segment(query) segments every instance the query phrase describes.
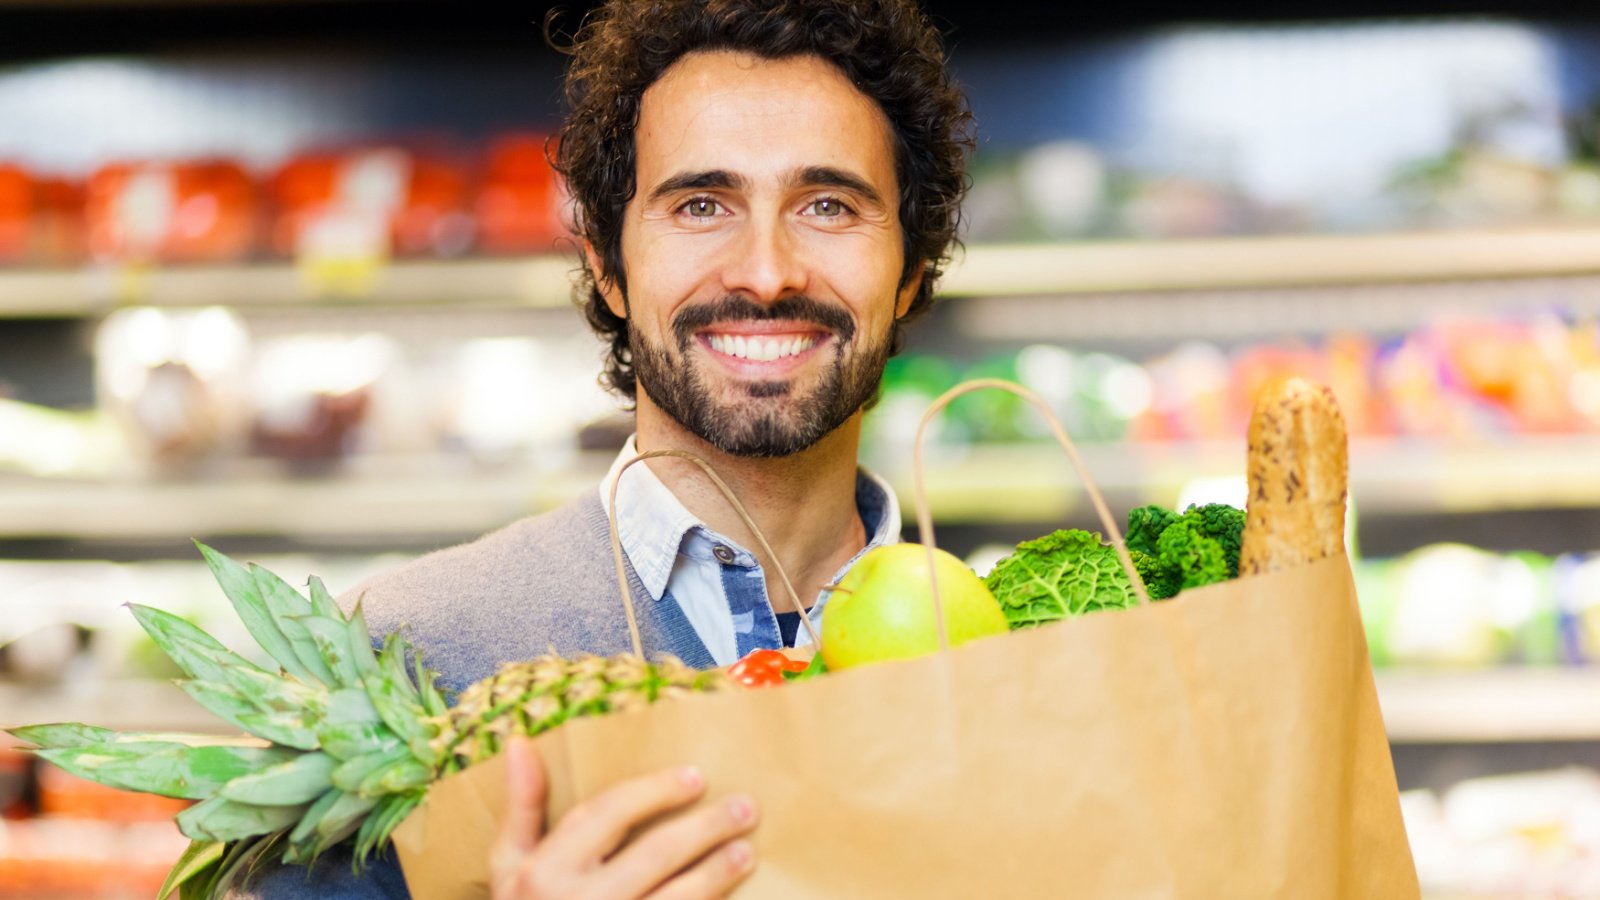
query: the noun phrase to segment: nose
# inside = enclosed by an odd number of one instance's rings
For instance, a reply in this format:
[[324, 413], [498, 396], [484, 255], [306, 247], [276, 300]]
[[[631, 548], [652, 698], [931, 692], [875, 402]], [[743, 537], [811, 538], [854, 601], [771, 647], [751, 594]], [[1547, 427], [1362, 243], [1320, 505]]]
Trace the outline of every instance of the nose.
[[794, 236], [779, 223], [751, 223], [743, 232], [740, 239], [731, 243], [729, 255], [723, 268], [723, 287], [730, 293], [743, 294], [758, 302], [771, 302], [805, 292], [808, 282], [808, 270]]

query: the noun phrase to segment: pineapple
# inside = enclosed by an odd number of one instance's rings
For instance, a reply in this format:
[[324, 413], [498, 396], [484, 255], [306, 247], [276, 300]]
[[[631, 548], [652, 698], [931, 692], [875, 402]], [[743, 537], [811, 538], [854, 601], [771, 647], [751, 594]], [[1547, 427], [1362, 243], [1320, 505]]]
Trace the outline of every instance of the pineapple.
[[347, 618], [318, 578], [309, 579], [309, 599], [264, 567], [243, 566], [201, 543], [200, 551], [254, 639], [282, 669], [276, 672], [257, 667], [179, 617], [146, 606], [130, 606], [141, 626], [188, 677], [179, 684], [197, 703], [255, 738], [124, 733], [78, 724], [40, 725], [9, 729], [42, 757], [74, 774], [114, 787], [200, 801], [177, 816], [178, 827], [192, 842], [157, 896], [162, 899], [181, 885], [184, 897], [222, 897], [243, 874], [276, 856], [286, 862], [308, 864], [329, 848], [353, 837], [358, 866], [380, 848], [436, 779], [492, 757], [515, 735], [536, 735], [572, 718], [640, 707], [665, 697], [720, 689], [731, 683], [720, 671], [699, 672], [670, 657], [653, 662], [631, 655], [566, 659], [552, 655], [508, 665], [467, 689], [448, 707], [417, 653], [396, 633], [375, 653], [359, 607]]

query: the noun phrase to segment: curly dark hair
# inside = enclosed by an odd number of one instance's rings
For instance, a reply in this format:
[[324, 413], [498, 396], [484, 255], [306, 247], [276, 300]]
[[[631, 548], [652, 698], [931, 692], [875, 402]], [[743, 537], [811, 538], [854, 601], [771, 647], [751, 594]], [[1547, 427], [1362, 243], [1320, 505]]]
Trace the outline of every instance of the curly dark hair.
[[625, 320], [610, 311], [597, 285], [602, 278], [627, 293], [620, 241], [625, 210], [637, 190], [635, 135], [643, 93], [683, 56], [696, 51], [734, 50], [772, 59], [810, 54], [828, 60], [884, 111], [893, 131], [905, 263], [901, 288], [923, 263], [921, 287], [891, 336], [890, 353], [898, 352], [904, 340], [900, 325], [931, 306], [934, 286], [956, 241], [967, 180], [965, 159], [973, 144], [972, 119], [965, 97], [947, 73], [942, 38], [911, 0], [610, 0], [584, 20], [571, 45], [565, 88], [569, 116], [557, 139], [554, 163], [576, 203], [576, 232], [593, 245], [604, 272], [592, 272], [586, 264], [578, 283], [579, 301], [592, 328], [610, 346], [601, 383], [633, 400], [637, 390]]

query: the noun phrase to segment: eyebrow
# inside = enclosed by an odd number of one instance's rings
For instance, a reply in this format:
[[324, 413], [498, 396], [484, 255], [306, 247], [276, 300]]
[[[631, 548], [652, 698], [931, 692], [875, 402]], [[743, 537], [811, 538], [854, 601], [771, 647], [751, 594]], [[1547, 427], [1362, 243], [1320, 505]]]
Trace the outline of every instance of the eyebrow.
[[743, 189], [747, 184], [746, 178], [725, 170], [707, 170], [695, 172], [684, 172], [673, 175], [656, 185], [649, 195], [648, 200], [655, 201], [684, 190], [718, 189]]
[[[808, 166], [796, 170], [785, 181], [792, 187], [831, 187], [856, 193], [872, 203], [882, 206], [884, 201], [880, 193], [863, 178], [845, 170], [826, 166]], [[739, 174], [719, 169], [677, 173], [657, 184], [650, 192], [648, 201], [656, 201], [675, 193], [687, 190], [722, 189], [748, 189], [748, 180]]]
[[878, 191], [864, 179], [848, 171], [826, 166], [810, 166], [801, 170], [789, 180], [795, 185], [832, 187], [856, 193], [875, 205], [881, 206], [885, 203]]

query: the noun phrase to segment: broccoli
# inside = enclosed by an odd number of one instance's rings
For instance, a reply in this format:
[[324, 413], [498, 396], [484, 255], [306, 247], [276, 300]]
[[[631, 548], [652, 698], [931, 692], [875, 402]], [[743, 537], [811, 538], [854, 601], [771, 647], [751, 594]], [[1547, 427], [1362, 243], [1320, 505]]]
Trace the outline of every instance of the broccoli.
[[1179, 583], [1180, 590], [1228, 580], [1228, 563], [1221, 542], [1205, 533], [1199, 522], [1185, 517], [1181, 517], [1163, 532], [1159, 541], [1158, 563]]
[[1240, 549], [1246, 514], [1244, 510], [1224, 504], [1214, 503], [1201, 506], [1190, 506], [1178, 519], [1195, 523], [1200, 533], [1218, 542], [1226, 559], [1229, 579], [1237, 577], [1239, 572]]
[[1184, 589], [1227, 580], [1238, 576], [1240, 546], [1245, 517], [1243, 510], [1224, 504], [1192, 505], [1179, 515], [1156, 504], [1130, 510], [1126, 543], [1134, 557], [1135, 565], [1152, 599], [1167, 599]]
[[1158, 505], [1151, 504], [1129, 510], [1127, 532], [1125, 542], [1130, 551], [1138, 551], [1154, 557], [1158, 552], [1157, 545], [1161, 533], [1178, 518], [1177, 514]]
[[1182, 588], [1181, 580], [1174, 569], [1164, 564], [1159, 557], [1136, 549], [1129, 549], [1130, 556], [1151, 600], [1164, 600], [1176, 595]]
[[997, 597], [1013, 630], [1097, 610], [1132, 607], [1137, 601], [1127, 574], [1123, 570], [1114, 548], [1104, 543], [1100, 534], [1077, 529], [1057, 531], [1047, 536], [1019, 544], [1013, 554], [998, 562], [985, 579], [985, 585]]

